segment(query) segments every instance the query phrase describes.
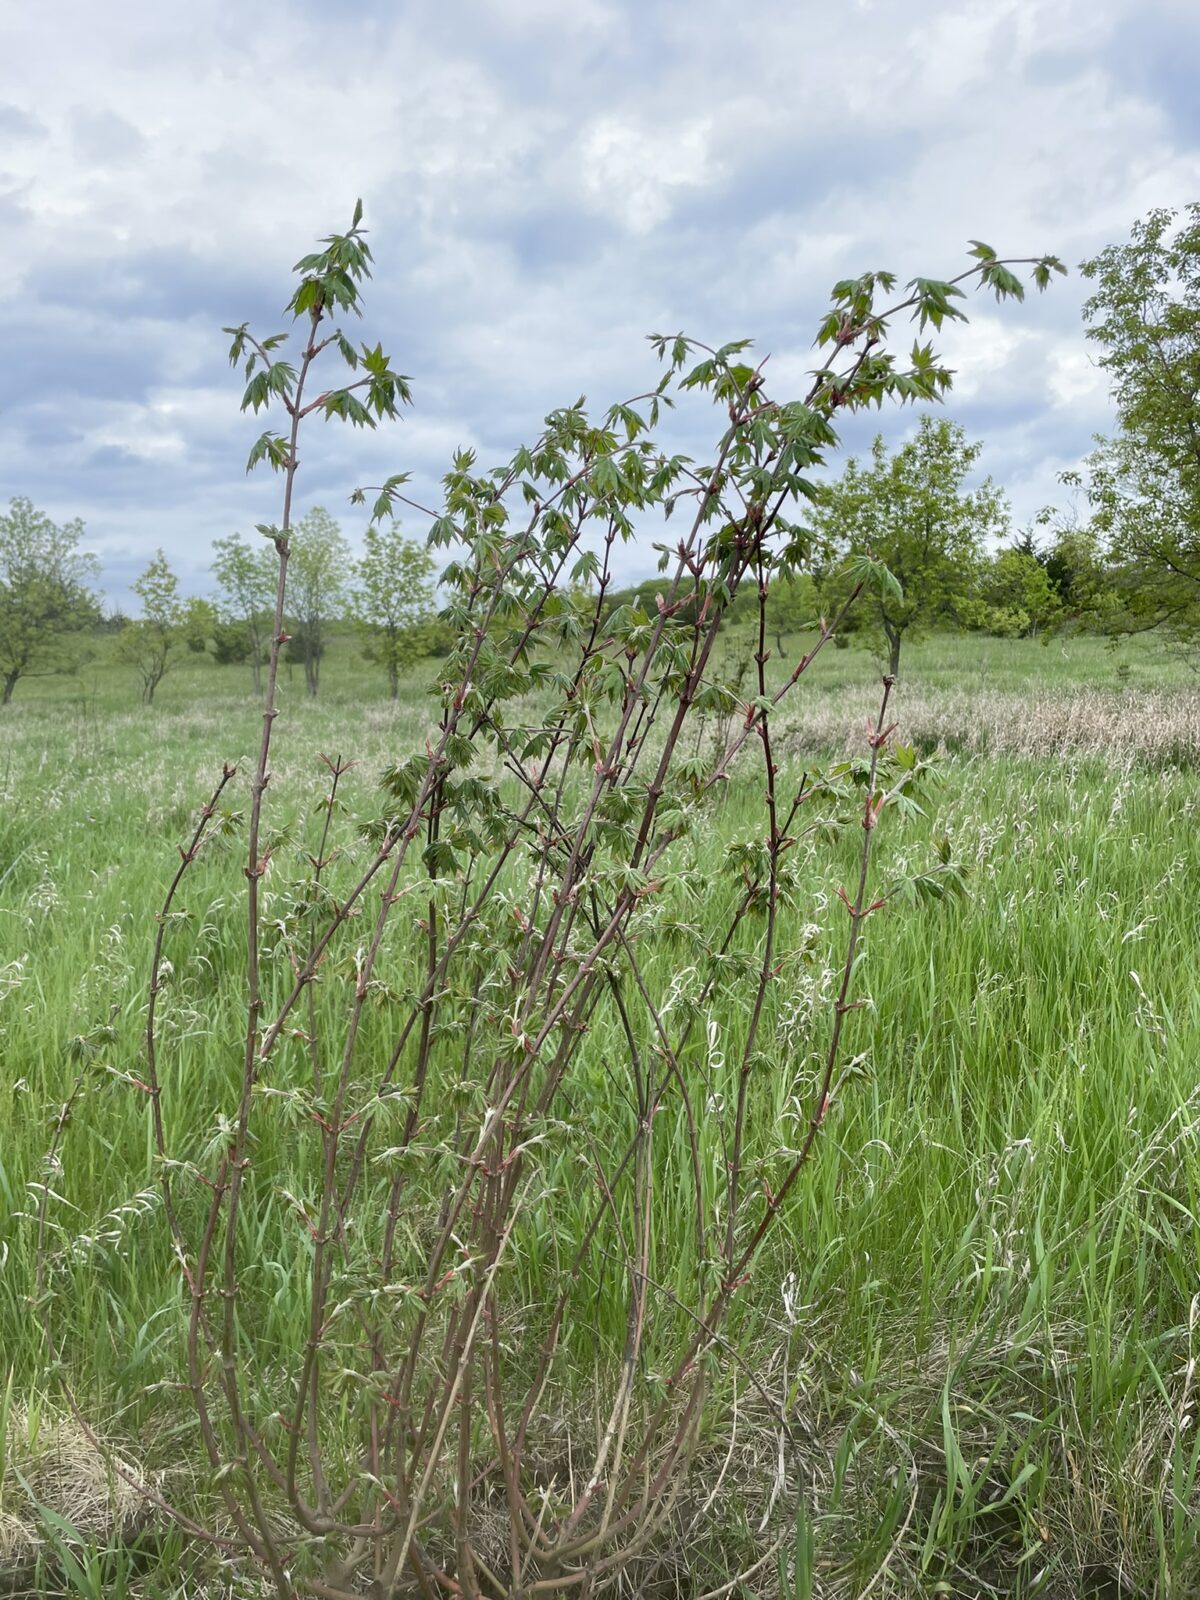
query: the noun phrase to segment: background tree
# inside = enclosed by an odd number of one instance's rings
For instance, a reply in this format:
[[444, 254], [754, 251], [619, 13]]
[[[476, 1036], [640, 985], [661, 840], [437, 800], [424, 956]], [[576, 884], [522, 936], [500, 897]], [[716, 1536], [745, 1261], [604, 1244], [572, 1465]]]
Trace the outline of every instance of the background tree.
[[[240, 622], [220, 620], [219, 616], [212, 630], [213, 658], [217, 665], [242, 665], [251, 661], [251, 647], [244, 627]], [[252, 662], [252, 676], [261, 677], [261, 662], [258, 674], [254, 674]]]
[[255, 548], [237, 532], [213, 541], [213, 572], [218, 584], [219, 621], [228, 629], [239, 629], [244, 636], [245, 648], [240, 654], [230, 633], [214, 632], [219, 658], [250, 662], [255, 694], [262, 693], [262, 663], [268, 646], [275, 589], [275, 553], [267, 544]]
[[426, 548], [408, 539], [394, 525], [386, 531], [373, 524], [365, 533], [363, 557], [353, 565], [354, 581], [349, 595], [352, 612], [366, 636], [365, 654], [367, 658], [384, 666], [388, 675], [390, 699], [397, 700], [400, 672], [427, 653], [422, 628], [432, 615], [432, 559]]
[[1033, 541], [1031, 534], [1026, 534], [1011, 546], [998, 552], [985, 569], [982, 582], [983, 599], [988, 609], [986, 621], [990, 631], [1008, 637], [1032, 637], [1052, 627], [1063, 611], [1063, 604], [1056, 586], [1047, 569], [1046, 559]]
[[768, 628], [774, 635], [778, 652], [782, 657], [785, 647], [785, 637], [816, 626], [820, 608], [816, 586], [810, 574], [799, 573], [789, 578], [778, 580], [769, 588], [766, 610]]
[[219, 624], [218, 613], [212, 601], [202, 597], [190, 597], [184, 602], [181, 623], [182, 635], [188, 649], [195, 654], [205, 654], [214, 638], [215, 631]]
[[85, 527], [79, 518], [58, 526], [25, 497], [15, 497], [0, 518], [0, 703], [8, 705], [18, 682], [24, 677], [45, 675], [71, 669], [77, 659], [70, 646], [82, 629], [99, 619], [98, 602], [87, 586], [98, 575], [95, 557], [78, 549]]
[[867, 555], [883, 562], [897, 579], [901, 593], [885, 588], [869, 604], [886, 642], [890, 674], [898, 676], [903, 639], [940, 621], [958, 625], [979, 619], [976, 585], [987, 541], [1008, 532], [1008, 510], [1004, 496], [988, 479], [972, 491], [965, 487], [983, 446], [968, 442], [960, 425], [926, 416], [921, 419], [916, 437], [890, 456], [881, 435], [875, 439], [868, 467], [851, 458], [840, 479], [819, 491], [809, 522], [818, 549], [837, 562], [829, 588], [833, 595], [847, 586], [854, 559]]
[[306, 688], [310, 696], [317, 696], [319, 685], [320, 660], [324, 652], [328, 624], [345, 606], [347, 595], [347, 579], [353, 567], [350, 548], [337, 522], [323, 507], [317, 506], [298, 521], [290, 537], [291, 610], [295, 619], [294, 630], [305, 670]]
[[1066, 615], [1077, 621], [1103, 624], [1104, 617], [1111, 608], [1113, 593], [1112, 576], [1106, 564], [1096, 531], [1088, 525], [1059, 527], [1047, 553], [1046, 570], [1060, 598]]
[[141, 677], [143, 703], [151, 705], [157, 687], [170, 668], [185, 641], [187, 606], [180, 596], [178, 580], [161, 549], [131, 587], [141, 602], [141, 616], [120, 634], [119, 650], [122, 658], [134, 665]]
[[1192, 203], [1181, 213], [1159, 208], [1134, 225], [1129, 243], [1110, 246], [1081, 267], [1097, 287], [1083, 309], [1090, 337], [1105, 348], [1099, 362], [1110, 374], [1120, 430], [1090, 457], [1089, 490], [1096, 528], [1115, 566], [1126, 629], [1165, 627], [1186, 638], [1200, 635], [1200, 203]]
[[1160, 630], [1179, 641], [1195, 641], [1200, 635], [1200, 507], [1181, 474], [1156, 449], [1129, 434], [1102, 441], [1088, 459], [1088, 486], [1093, 528], [1107, 567], [1108, 609], [1103, 619], [1116, 634]]
[[1019, 532], [1010, 549], [1035, 558], [1043, 568], [1058, 605], [1055, 626], [1068, 624], [1101, 630], [1108, 630], [1119, 602], [1115, 588], [1115, 575], [1107, 560], [1087, 502], [1085, 479], [1075, 470], [1059, 473], [1058, 478], [1071, 496], [1065, 506], [1047, 505], [1036, 515], [1033, 526]]

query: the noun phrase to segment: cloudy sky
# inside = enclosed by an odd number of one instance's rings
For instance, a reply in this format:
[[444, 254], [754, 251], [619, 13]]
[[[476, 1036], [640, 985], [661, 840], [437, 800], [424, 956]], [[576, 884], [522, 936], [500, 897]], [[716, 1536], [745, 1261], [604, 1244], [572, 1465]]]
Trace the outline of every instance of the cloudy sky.
[[[1151, 207], [1200, 199], [1200, 8], [1191, 0], [618, 0], [264, 0], [154, 1], [0, 0], [7, 70], [0, 81], [0, 218], [5, 335], [0, 374], [0, 502], [24, 493], [57, 518], [82, 516], [114, 601], [160, 544], [193, 591], [205, 590], [211, 539], [277, 516], [275, 485], [241, 472], [256, 423], [241, 416], [221, 325], [249, 318], [261, 332], [277, 329], [293, 262], [320, 234], [345, 226], [361, 194], [378, 267], [363, 327], [412, 378], [416, 405], [403, 423], [366, 439], [332, 424], [303, 451], [302, 507], [322, 502], [360, 533], [349, 490], [403, 468], [430, 497], [455, 445], [473, 443], [490, 464], [533, 435], [544, 412], [585, 392], [598, 407], [642, 389], [655, 370], [644, 333], [681, 328], [712, 343], [747, 335], [769, 353], [776, 397], [800, 391], [831, 282], [871, 266], [939, 276], [958, 269], [971, 236], [1011, 254], [1057, 253], [1071, 265], [1118, 239]], [[1110, 422], [1106, 386], [1081, 328], [1086, 282], [1076, 272], [1024, 307], [975, 301], [971, 324], [941, 342], [961, 376], [947, 410], [986, 444], [982, 465], [1009, 493], [1018, 525], [1060, 493], [1055, 480]], [[853, 428], [856, 448], [879, 426], [898, 441], [916, 420], [896, 412]], [[647, 548], [625, 553], [625, 577], [654, 570]]]

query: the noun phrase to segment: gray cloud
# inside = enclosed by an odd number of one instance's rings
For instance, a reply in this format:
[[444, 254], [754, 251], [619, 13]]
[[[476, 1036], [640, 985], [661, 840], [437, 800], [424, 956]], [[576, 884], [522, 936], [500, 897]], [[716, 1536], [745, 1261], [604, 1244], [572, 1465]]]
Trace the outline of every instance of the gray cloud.
[[143, 154], [147, 143], [145, 135], [125, 117], [110, 109], [97, 109], [82, 104], [71, 109], [69, 121], [75, 157], [81, 164], [99, 166], [129, 163]]
[[34, 114], [19, 106], [7, 103], [0, 103], [0, 137], [10, 141], [30, 141], [44, 138], [47, 132], [45, 124]]

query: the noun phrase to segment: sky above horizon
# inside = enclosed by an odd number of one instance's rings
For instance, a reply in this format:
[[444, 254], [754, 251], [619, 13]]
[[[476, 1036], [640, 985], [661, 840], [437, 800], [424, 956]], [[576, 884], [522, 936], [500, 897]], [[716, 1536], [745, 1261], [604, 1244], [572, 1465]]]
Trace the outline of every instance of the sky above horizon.
[[[1188, 0], [923, 0], [764, 1], [750, 10], [726, 0], [459, 0], [458, 5], [370, 0], [332, 10], [306, 0], [99, 7], [74, 0], [0, 1], [10, 69], [0, 90], [0, 218], [8, 267], [0, 281], [7, 337], [0, 383], [0, 504], [24, 494], [58, 520], [83, 517], [111, 602], [129, 607], [128, 584], [160, 545], [192, 594], [207, 591], [212, 539], [278, 518], [278, 482], [242, 470], [262, 421], [242, 416], [222, 325], [249, 320], [258, 332], [280, 330], [293, 262], [363, 202], [377, 267], [361, 328], [412, 380], [415, 404], [403, 421], [367, 436], [334, 423], [308, 434], [298, 506], [326, 505], [356, 542], [366, 515], [348, 503], [352, 488], [404, 469], [427, 504], [458, 445], [473, 445], [488, 466], [533, 437], [545, 412], [584, 393], [598, 409], [645, 389], [658, 373], [645, 333], [682, 329], [713, 344], [747, 336], [770, 362], [775, 398], [800, 394], [831, 283], [871, 267], [941, 277], [964, 266], [968, 239], [981, 237], [1007, 255], [1059, 254], [1072, 273], [1021, 306], [973, 298], [969, 326], [948, 329], [937, 345], [960, 375], [944, 410], [985, 445], [979, 467], [1008, 492], [1016, 528], [1064, 495], [1056, 475], [1077, 465], [1112, 417], [1105, 376], [1083, 331], [1081, 260], [1120, 240], [1148, 209], [1200, 199], [1200, 7]], [[891, 409], [845, 427], [846, 450], [863, 450], [878, 430], [896, 444], [916, 428], [917, 413]], [[655, 570], [646, 541], [623, 551], [617, 577], [630, 582]], [[704, 449], [701, 415], [679, 421], [681, 443]]]

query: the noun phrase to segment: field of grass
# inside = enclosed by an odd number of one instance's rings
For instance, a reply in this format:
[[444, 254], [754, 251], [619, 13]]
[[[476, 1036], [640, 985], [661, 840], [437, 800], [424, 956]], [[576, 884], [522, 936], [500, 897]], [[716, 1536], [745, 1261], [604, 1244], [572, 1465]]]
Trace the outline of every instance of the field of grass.
[[[1028, 642], [936, 638], [909, 651], [895, 702], [901, 736], [935, 757], [943, 777], [931, 815], [882, 832], [879, 880], [921, 869], [942, 834], [966, 874], [963, 896], [891, 907], [870, 922], [862, 983], [872, 1002], [851, 1023], [850, 1072], [835, 1095], [818, 1152], [753, 1277], [757, 1338], [773, 1329], [771, 1381], [786, 1394], [795, 1443], [781, 1471], [804, 1505], [782, 1581], [768, 1567], [742, 1594], [847, 1595], [1187, 1596], [1200, 1590], [1200, 1449], [1196, 1371], [1200, 1350], [1200, 684], [1148, 643], [1114, 653], [1095, 640]], [[58, 1314], [67, 1366], [90, 1415], [130, 1458], [202, 1507], [212, 1490], [179, 1466], [199, 1459], [190, 1411], [172, 1390], [181, 1300], [158, 1203], [140, 1063], [155, 912], [187, 829], [222, 762], [248, 758], [259, 729], [246, 671], [187, 659], [144, 709], [128, 671], [99, 660], [75, 680], [23, 686], [0, 720], [0, 1468], [59, 1406], [35, 1311], [35, 1198], [55, 1115], [81, 1073], [86, 1084], [50, 1183], [53, 1268], [71, 1293]], [[271, 814], [281, 874], [313, 847], [324, 783], [319, 753], [354, 758], [344, 797], [351, 813], [374, 814], [381, 768], [422, 745], [432, 706], [417, 680], [389, 705], [382, 678], [335, 643], [319, 701], [305, 703], [301, 669], [284, 688], [274, 772], [294, 811]], [[164, 1022], [178, 1123], [206, 1131], [227, 1080], [241, 974], [232, 928], [242, 862], [233, 850], [208, 860], [189, 885]], [[784, 1134], [798, 1114], [828, 1022], [843, 915], [816, 854], [783, 941], [812, 948], [788, 995], [796, 1052], [765, 1095]], [[857, 649], [825, 653], [779, 732], [786, 775], [860, 746], [875, 697], [872, 659]], [[709, 1546], [691, 1551], [690, 1594], [716, 1588], [769, 1498], [778, 1445], [748, 1409]], [[175, 1535], [144, 1555], [76, 1556], [66, 1575], [85, 1593], [193, 1594]], [[264, 1340], [287, 1337], [298, 1280], [263, 1215]], [[694, 862], [717, 879], [723, 845], [739, 834], [739, 787], [731, 786]], [[0, 1545], [27, 1513], [29, 1465], [0, 1479]], [[836, 881], [853, 871], [850, 841], [834, 846]], [[708, 1020], [736, 1036], [736, 1015]]]

